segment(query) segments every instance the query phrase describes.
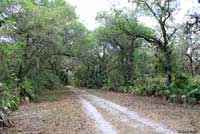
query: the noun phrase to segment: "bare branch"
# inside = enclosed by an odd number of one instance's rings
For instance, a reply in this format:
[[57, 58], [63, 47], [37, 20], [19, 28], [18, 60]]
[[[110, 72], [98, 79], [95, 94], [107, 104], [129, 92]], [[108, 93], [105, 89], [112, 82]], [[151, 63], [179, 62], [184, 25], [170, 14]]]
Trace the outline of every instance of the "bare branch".
[[156, 13], [150, 5], [144, 0], [142, 0], [138, 1], [136, 0], [131, 1], [137, 4], [145, 4], [146, 6], [150, 11], [157, 21], [159, 22], [160, 20]]
[[170, 34], [169, 33], [168, 40], [169, 40], [174, 36], [177, 30], [177, 28], [174, 28], [173, 32]]
[[[171, 17], [170, 6], [170, 0], [166, 0], [165, 4], [164, 3], [163, 11], [164, 9], [168, 14], [163, 21], [163, 23], [167, 23], [165, 22]], [[167, 6], [167, 10], [165, 10], [165, 5], [166, 6]]]

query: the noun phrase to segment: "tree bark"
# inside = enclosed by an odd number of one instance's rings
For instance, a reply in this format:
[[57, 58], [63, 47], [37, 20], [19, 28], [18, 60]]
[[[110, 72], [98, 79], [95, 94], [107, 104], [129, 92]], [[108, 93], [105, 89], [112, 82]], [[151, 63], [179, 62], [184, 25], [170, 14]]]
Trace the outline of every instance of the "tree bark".
[[171, 52], [165, 51], [165, 62], [164, 60], [165, 64], [164, 62], [164, 68], [166, 76], [166, 84], [169, 85], [172, 83], [172, 64], [171, 60], [172, 62], [171, 56], [172, 56]]
[[0, 110], [0, 127], [9, 127], [13, 126], [13, 124], [4, 113]]

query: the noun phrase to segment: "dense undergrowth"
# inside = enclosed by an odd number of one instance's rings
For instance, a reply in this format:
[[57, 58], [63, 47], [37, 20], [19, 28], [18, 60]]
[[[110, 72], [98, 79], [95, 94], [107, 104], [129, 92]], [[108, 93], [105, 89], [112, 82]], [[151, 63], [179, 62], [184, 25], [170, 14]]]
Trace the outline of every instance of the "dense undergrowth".
[[5, 108], [6, 107], [10, 109], [11, 110], [16, 110], [19, 106], [21, 103], [24, 98], [25, 100], [25, 97], [28, 97], [29, 99], [33, 99], [34, 94], [32, 92], [32, 87], [30, 85], [26, 85], [27, 83], [25, 85], [21, 85], [23, 86], [18, 88], [12, 89], [14, 88], [9, 88], [7, 85], [3, 84], [3, 86], [1, 88], [2, 92], [1, 90], [0, 106], [1, 108]]
[[75, 8], [70, 5], [64, 0], [43, 1], [31, 0], [0, 0], [0, 125], [7, 125], [6, 115], [8, 110], [16, 110], [24, 101], [33, 101], [39, 95], [49, 90], [56, 90], [62, 88], [63, 84], [67, 84], [67, 65], [70, 60], [73, 51], [71, 46], [75, 44], [79, 44], [85, 34], [86, 30], [83, 24], [80, 23], [75, 12]]
[[184, 76], [181, 76], [177, 78], [169, 85], [165, 85], [162, 79], [150, 79], [147, 81], [146, 81], [144, 85], [141, 85], [135, 88], [132, 88], [127, 91], [129, 92], [145, 96], [151, 96], [164, 97], [168, 100], [173, 101], [171, 102], [186, 103], [195, 104], [200, 103], [200, 81], [195, 81]]
[[[51, 81], [51, 76], [45, 78], [47, 79], [42, 82], [41, 84], [39, 81], [39, 79], [36, 81], [26, 79], [17, 86], [15, 85], [17, 84], [12, 84], [15, 82], [9, 83], [1, 83], [0, 92], [0, 114], [1, 112], [0, 121], [0, 126], [9, 127], [13, 125], [7, 117], [11, 111], [17, 110], [21, 104], [26, 103], [34, 102], [36, 101], [40, 101], [40, 99], [44, 100], [46, 97], [46, 100], [51, 101], [58, 99], [62, 94], [63, 96], [63, 92], [59, 92], [64, 89], [64, 85], [63, 85], [61, 80], [60, 79], [56, 79], [56, 76], [53, 75], [53, 77], [54, 81]], [[57, 90], [58, 92], [58, 93], [56, 92]], [[53, 94], [55, 95], [50, 95]]]
[[[140, 79], [136, 80], [134, 86], [121, 86], [113, 83], [101, 84], [103, 83], [98, 83], [99, 81], [93, 82], [95, 81], [90, 81], [83, 83], [83, 81], [82, 80], [80, 84], [79, 81], [76, 81], [76, 85], [79, 86], [84, 86], [88, 88], [91, 88], [108, 89], [112, 91], [127, 93], [136, 94], [134, 95], [148, 96], [161, 97], [172, 102], [179, 103], [199, 104], [200, 102], [200, 82], [199, 78], [193, 79], [187, 76], [183, 75], [182, 76], [176, 77], [170, 85], [166, 85], [165, 83], [165, 79], [164, 77], [150, 78], [148, 77], [144, 79]], [[95, 83], [97, 83], [102, 86], [100, 86], [100, 87]]]
[[64, 86], [60, 83], [59, 79], [57, 82], [55, 78], [54, 81], [47, 80], [46, 83], [42, 83], [45, 85], [35, 86], [34, 83], [36, 83], [29, 80], [26, 80], [22, 82], [19, 86], [20, 87], [13, 87], [13, 85], [11, 86], [8, 84], [2, 83], [2, 85], [0, 88], [0, 107], [1, 109], [6, 107], [7, 108], [11, 110], [17, 110], [21, 103], [22, 103], [25, 101], [31, 102], [36, 99], [36, 98], [42, 94], [44, 95], [47, 92], [55, 90], [59, 90], [63, 89]]

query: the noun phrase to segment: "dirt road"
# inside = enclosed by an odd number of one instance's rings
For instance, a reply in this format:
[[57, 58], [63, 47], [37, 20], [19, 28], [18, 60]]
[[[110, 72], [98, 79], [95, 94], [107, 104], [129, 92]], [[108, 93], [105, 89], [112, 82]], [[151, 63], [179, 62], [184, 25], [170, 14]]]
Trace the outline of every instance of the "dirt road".
[[3, 133], [14, 134], [164, 134], [189, 133], [198, 133], [199, 131], [198, 117], [200, 116], [199, 107], [193, 107], [189, 110], [177, 105], [175, 109], [172, 104], [162, 104], [162, 100], [159, 104], [156, 99], [148, 98], [140, 98], [126, 94], [115, 93], [107, 91], [80, 89], [72, 87], [68, 87], [68, 91], [58, 92], [59, 95], [56, 96], [55, 93], [47, 95], [48, 97], [52, 95], [59, 99], [48, 99], [22, 106], [19, 110], [13, 113], [11, 117], [15, 122], [16, 126], [13, 128], [7, 130], [3, 130]]

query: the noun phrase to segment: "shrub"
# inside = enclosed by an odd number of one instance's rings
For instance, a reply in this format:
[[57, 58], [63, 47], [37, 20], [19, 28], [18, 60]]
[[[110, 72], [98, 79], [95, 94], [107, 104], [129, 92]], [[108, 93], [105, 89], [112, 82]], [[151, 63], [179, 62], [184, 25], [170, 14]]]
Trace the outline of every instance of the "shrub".
[[53, 73], [49, 71], [44, 71], [37, 75], [37, 77], [35, 77], [35, 78], [31, 80], [31, 86], [34, 87], [34, 92], [37, 96], [37, 94], [42, 94], [40, 93], [45, 92], [45, 90], [55, 90], [59, 89], [58, 90], [63, 88], [63, 84], [59, 77], [60, 76], [58, 76]]
[[199, 102], [200, 100], [200, 84], [198, 81], [194, 81], [186, 76], [185, 75], [181, 75], [177, 77], [176, 77], [173, 83], [170, 84], [172, 85], [166, 86], [164, 83], [163, 79], [158, 77], [156, 78], [148, 78], [144, 84], [139, 86], [135, 87], [133, 93], [138, 94], [144, 96], [155, 96], [166, 97], [166, 99], [168, 99], [173, 102], [186, 103], [195, 104]]
[[145, 96], [145, 95], [150, 96], [163, 96], [161, 95], [166, 92], [162, 92], [164, 91], [165, 87], [164, 81], [163, 78], [159, 77], [155, 78], [147, 78], [142, 85], [137, 86], [135, 91], [134, 92], [134, 93]]
[[16, 110], [20, 104], [21, 100], [20, 102], [20, 97], [16, 90], [10, 89], [5, 85], [4, 85], [1, 93], [0, 94], [0, 108], [5, 107], [7, 107], [11, 110]]
[[32, 84], [30, 81], [26, 80], [24, 80], [20, 85], [19, 89], [19, 93], [21, 97], [27, 97], [30, 99], [28, 100], [33, 100], [34, 96], [34, 94]]

